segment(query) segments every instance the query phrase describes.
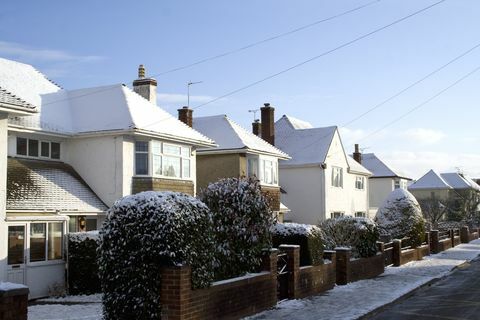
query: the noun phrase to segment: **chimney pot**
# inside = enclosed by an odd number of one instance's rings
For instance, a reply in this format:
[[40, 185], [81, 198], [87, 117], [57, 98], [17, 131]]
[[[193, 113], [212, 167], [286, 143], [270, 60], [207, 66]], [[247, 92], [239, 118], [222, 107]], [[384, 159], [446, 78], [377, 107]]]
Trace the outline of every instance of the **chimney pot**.
[[143, 64], [140, 64], [138, 70], [138, 78], [144, 78], [145, 76], [145, 69]]
[[152, 103], [156, 105], [157, 104], [156, 99], [156, 93], [157, 81], [152, 78], [146, 78], [145, 76], [146, 74], [144, 64], [140, 64], [138, 70], [138, 79], [133, 81], [133, 91], [148, 100]]
[[254, 135], [261, 137], [261, 130], [262, 126], [259, 120], [260, 119], [255, 119], [253, 123], [252, 124], [252, 130]]

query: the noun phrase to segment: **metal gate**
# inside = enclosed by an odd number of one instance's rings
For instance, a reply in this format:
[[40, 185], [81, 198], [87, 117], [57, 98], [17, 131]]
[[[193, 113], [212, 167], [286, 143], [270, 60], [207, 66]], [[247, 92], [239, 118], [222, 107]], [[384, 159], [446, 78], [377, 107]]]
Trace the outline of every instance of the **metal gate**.
[[283, 300], [288, 299], [288, 286], [289, 280], [288, 259], [286, 253], [280, 253], [277, 257], [277, 298], [279, 301]]

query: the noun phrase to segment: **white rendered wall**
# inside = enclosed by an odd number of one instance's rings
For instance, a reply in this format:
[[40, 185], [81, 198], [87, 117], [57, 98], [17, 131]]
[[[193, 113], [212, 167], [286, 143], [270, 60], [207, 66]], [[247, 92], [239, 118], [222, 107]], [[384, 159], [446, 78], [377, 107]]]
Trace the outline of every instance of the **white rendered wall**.
[[383, 203], [387, 198], [390, 193], [394, 190], [394, 179], [390, 178], [373, 178], [369, 180], [370, 192], [369, 197], [370, 205], [370, 209], [371, 215], [375, 215], [378, 209]]
[[71, 139], [65, 143], [65, 162], [73, 166], [73, 167], [99, 197], [103, 201], [109, 206], [113, 204], [115, 200], [123, 196], [123, 172], [122, 168], [123, 140], [122, 136], [105, 136], [99, 137]]
[[292, 211], [285, 215], [284, 219], [299, 223], [311, 224], [315, 224], [324, 219], [325, 212], [324, 201], [324, 193], [322, 181], [323, 170], [319, 166], [306, 168], [279, 168], [280, 185], [287, 193], [281, 195], [281, 201]]
[[7, 261], [8, 241], [7, 226], [5, 221], [6, 215], [6, 198], [7, 164], [7, 114], [0, 114], [0, 281], [6, 281], [7, 275]]

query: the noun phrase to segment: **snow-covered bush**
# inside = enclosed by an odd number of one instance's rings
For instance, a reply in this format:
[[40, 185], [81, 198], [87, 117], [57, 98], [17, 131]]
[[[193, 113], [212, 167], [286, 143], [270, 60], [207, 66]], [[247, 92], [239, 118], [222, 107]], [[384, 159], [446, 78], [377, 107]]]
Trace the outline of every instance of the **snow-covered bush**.
[[86, 232], [71, 233], [67, 234], [68, 248], [68, 272], [69, 294], [77, 295], [80, 294], [92, 294], [101, 292], [100, 283], [98, 273], [97, 254], [97, 250], [99, 243], [99, 235], [98, 231], [92, 231]]
[[379, 232], [376, 224], [371, 219], [365, 218], [345, 216], [334, 219], [329, 219], [320, 223], [320, 227], [325, 235], [325, 247], [329, 250], [333, 250], [337, 247], [347, 247], [351, 248], [352, 257], [358, 258], [363, 257], [370, 257], [376, 255], [377, 251], [377, 242], [379, 239]]
[[273, 246], [277, 247], [283, 244], [294, 244], [300, 246], [300, 266], [313, 265], [317, 265], [323, 263], [324, 239], [324, 235], [321, 229], [314, 225], [309, 225], [293, 223], [278, 223], [271, 228]]
[[215, 248], [212, 217], [207, 206], [197, 199], [185, 194], [170, 192], [155, 192], [149, 191], [125, 197], [115, 202], [108, 212], [106, 220], [100, 232], [99, 265], [103, 294], [104, 316], [106, 320], [117, 319], [160, 319], [160, 289], [161, 285], [160, 266], [188, 264], [192, 269], [192, 286], [195, 288], [208, 286], [213, 278], [214, 252]]
[[380, 234], [391, 239], [400, 239], [406, 237], [410, 238], [411, 245], [415, 247], [421, 245], [425, 236], [425, 223], [419, 203], [411, 193], [403, 189], [397, 189], [392, 191], [384, 203], [377, 212], [375, 220], [379, 228]]
[[275, 220], [267, 202], [261, 191], [257, 180], [246, 178], [227, 178], [211, 184], [201, 193], [200, 198], [210, 209], [212, 213], [215, 227], [215, 236], [218, 249], [217, 254], [219, 264], [215, 267], [215, 276], [217, 280], [235, 277], [257, 270], [261, 263], [261, 256], [262, 250], [271, 246], [271, 236], [269, 231]]

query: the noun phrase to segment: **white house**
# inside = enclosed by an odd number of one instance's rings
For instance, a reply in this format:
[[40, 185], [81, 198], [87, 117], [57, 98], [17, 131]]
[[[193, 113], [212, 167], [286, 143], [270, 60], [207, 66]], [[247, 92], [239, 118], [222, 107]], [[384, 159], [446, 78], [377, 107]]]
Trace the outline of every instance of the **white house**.
[[[322, 220], [347, 215], [365, 217], [368, 212], [368, 185], [367, 180], [371, 173], [346, 154], [337, 127], [329, 127], [315, 128], [307, 122], [283, 115], [275, 124], [274, 136], [275, 146], [292, 156], [290, 161], [280, 161], [279, 170], [281, 185], [285, 192], [282, 196], [282, 202], [292, 211], [284, 217], [286, 219], [301, 223], [315, 224]], [[265, 128], [262, 121], [262, 133]]]
[[372, 173], [368, 180], [369, 188], [369, 217], [373, 218], [379, 208], [387, 198], [392, 191], [399, 188], [407, 190], [408, 183], [412, 180], [405, 174], [389, 166], [374, 153], [360, 153], [358, 143], [355, 147], [355, 151], [353, 154], [353, 158], [364, 167]]
[[[215, 146], [213, 141], [187, 126], [157, 106], [155, 100], [156, 80], [145, 77], [144, 67], [140, 67], [138, 80], [134, 80], [133, 91], [122, 84], [76, 90], [65, 90], [50, 81], [32, 66], [0, 58], [0, 87], [38, 108], [39, 112], [30, 117], [12, 116], [8, 118], [8, 198], [6, 212], [7, 225], [13, 231], [0, 242], [0, 246], [4, 246], [15, 238], [23, 238], [22, 246], [10, 246], [6, 255], [10, 272], [4, 272], [0, 280], [7, 279], [14, 282], [26, 283], [30, 288], [30, 299], [47, 295], [49, 288], [64, 281], [64, 264], [63, 248], [59, 248], [64, 232], [95, 229], [102, 223], [106, 208], [112, 205], [115, 200], [126, 195], [146, 190], [165, 190], [180, 191], [191, 194], [195, 194], [196, 148]], [[17, 256], [23, 259], [9, 259]]]

